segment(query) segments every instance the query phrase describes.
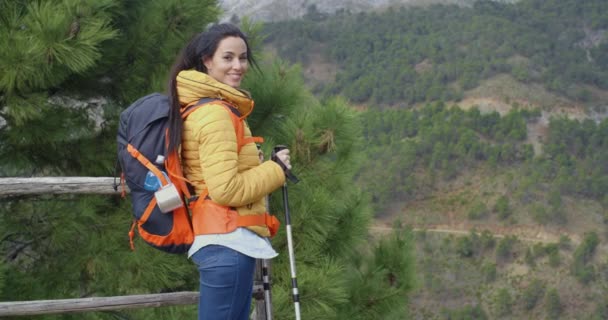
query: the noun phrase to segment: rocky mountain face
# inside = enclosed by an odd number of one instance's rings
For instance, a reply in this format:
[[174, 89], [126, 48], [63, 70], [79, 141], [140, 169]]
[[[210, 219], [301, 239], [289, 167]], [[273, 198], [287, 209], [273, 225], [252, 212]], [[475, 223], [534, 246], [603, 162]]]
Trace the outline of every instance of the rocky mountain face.
[[[324, 14], [333, 14], [342, 10], [351, 12], [355, 12], [386, 9], [384, 8], [399, 6], [418, 6], [434, 4], [453, 4], [465, 6], [471, 6], [476, 0], [219, 0], [220, 5], [224, 10], [224, 14], [222, 20], [240, 19], [244, 17], [248, 17], [254, 21], [279, 21], [303, 17], [308, 12], [316, 12]], [[499, 2], [506, 2], [511, 3], [519, 0], [493, 0]]]

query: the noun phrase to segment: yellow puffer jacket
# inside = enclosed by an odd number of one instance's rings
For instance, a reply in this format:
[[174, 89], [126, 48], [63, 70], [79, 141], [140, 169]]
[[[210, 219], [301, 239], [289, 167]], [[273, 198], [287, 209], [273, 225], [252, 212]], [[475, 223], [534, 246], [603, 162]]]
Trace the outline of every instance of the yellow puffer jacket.
[[[237, 140], [232, 120], [228, 110], [220, 103], [211, 102], [203, 107], [197, 109], [188, 116], [184, 122], [181, 152], [185, 177], [193, 184], [196, 194], [201, 194], [208, 189], [210, 199], [217, 204], [236, 208], [239, 215], [252, 215], [266, 212], [264, 197], [284, 184], [285, 174], [279, 165], [272, 161], [260, 162], [257, 147], [253, 142], [243, 146], [237, 155]], [[184, 106], [196, 102], [205, 97], [223, 100], [237, 108], [243, 118], [249, 115], [253, 108], [253, 102], [246, 93], [219, 82], [206, 74], [192, 70], [180, 72], [177, 77], [177, 86], [180, 103]], [[269, 228], [253, 226], [248, 228], [262, 236], [269, 236]], [[253, 136], [246, 122], [243, 129], [245, 138]]]

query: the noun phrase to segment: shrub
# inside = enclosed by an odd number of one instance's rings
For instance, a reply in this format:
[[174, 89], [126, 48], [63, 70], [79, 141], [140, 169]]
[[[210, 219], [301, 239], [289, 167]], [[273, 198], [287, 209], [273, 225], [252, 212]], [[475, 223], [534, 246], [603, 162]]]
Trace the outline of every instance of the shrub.
[[496, 311], [498, 316], [502, 317], [511, 314], [512, 304], [512, 298], [509, 292], [506, 288], [502, 288], [497, 292], [495, 304], [496, 302]]
[[497, 274], [496, 264], [494, 263], [488, 262], [484, 262], [484, 263], [481, 267], [481, 271], [484, 281], [487, 283], [495, 281]]
[[456, 250], [459, 255], [463, 257], [472, 257], [474, 252], [473, 246], [473, 242], [470, 237], [466, 236], [462, 237], [459, 237], [456, 243]]
[[499, 219], [504, 220], [508, 218], [511, 214], [511, 209], [509, 203], [509, 201], [507, 197], [503, 195], [499, 198], [495, 204], [494, 209], [495, 212], [497, 212]]
[[547, 292], [545, 299], [545, 306], [547, 315], [549, 319], [558, 319], [562, 312], [562, 307], [559, 295], [555, 288], [550, 288]]
[[561, 235], [558, 244], [561, 249], [568, 250], [571, 248], [571, 239], [566, 235]]
[[487, 215], [488, 211], [488, 209], [485, 203], [478, 201], [473, 206], [468, 213], [468, 218], [472, 220], [482, 219], [483, 218]]
[[560, 264], [561, 260], [559, 252], [559, 248], [557, 244], [548, 244], [545, 249], [546, 254], [547, 253], [549, 261], [549, 265], [552, 267], [558, 267]]
[[533, 279], [530, 283], [524, 290], [522, 294], [522, 302], [525, 310], [532, 310], [536, 306], [538, 301], [541, 299], [545, 292], [545, 283], [537, 279]]
[[494, 248], [495, 244], [495, 240], [494, 236], [490, 231], [486, 230], [485, 230], [481, 233], [480, 240], [480, 244], [482, 249], [490, 249]]
[[528, 247], [526, 250], [525, 255], [525, 261], [528, 266], [533, 267], [536, 265], [536, 258], [535, 253], [534, 253], [532, 248]]
[[596, 248], [599, 243], [599, 240], [597, 235], [594, 231], [585, 235], [585, 237], [582, 242], [573, 253], [572, 273], [578, 280], [584, 284], [587, 284], [595, 278], [593, 265], [588, 264], [593, 257], [595, 253]]
[[496, 248], [496, 256], [497, 260], [504, 260], [502, 261], [508, 260], [511, 256], [512, 249], [517, 239], [515, 236], [508, 236], [500, 240]]
[[450, 310], [446, 309], [442, 310], [443, 319], [456, 320], [485, 320], [489, 318], [479, 304], [475, 306], [465, 306], [460, 309]]

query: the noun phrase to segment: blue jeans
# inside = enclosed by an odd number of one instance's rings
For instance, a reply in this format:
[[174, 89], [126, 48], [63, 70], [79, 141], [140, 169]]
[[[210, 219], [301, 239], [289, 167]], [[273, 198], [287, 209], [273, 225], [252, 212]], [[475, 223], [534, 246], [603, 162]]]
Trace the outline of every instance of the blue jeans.
[[253, 279], [255, 268], [255, 259], [229, 248], [218, 245], [208, 245], [197, 251], [191, 258], [198, 266], [200, 277], [199, 320], [248, 320], [252, 296]]

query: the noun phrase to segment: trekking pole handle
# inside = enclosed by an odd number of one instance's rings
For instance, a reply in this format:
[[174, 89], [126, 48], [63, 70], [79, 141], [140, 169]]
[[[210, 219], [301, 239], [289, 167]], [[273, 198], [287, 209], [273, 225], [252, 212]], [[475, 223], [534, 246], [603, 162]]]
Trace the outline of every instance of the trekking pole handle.
[[279, 164], [284, 171], [286, 176], [290, 181], [294, 183], [294, 184], [299, 182], [299, 179], [280, 161], [276, 155], [278, 152], [288, 148], [284, 145], [278, 145], [273, 148], [271, 159], [272, 160]]

